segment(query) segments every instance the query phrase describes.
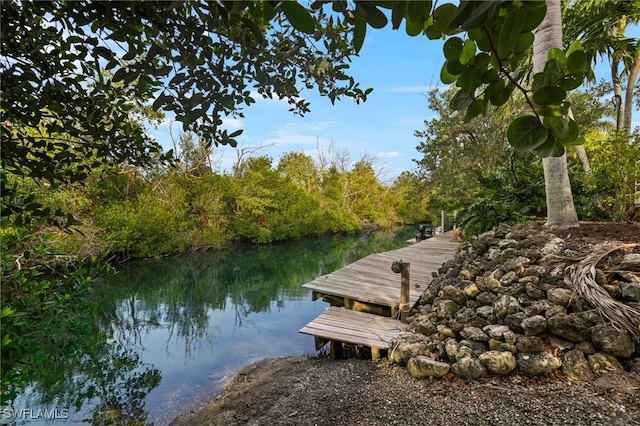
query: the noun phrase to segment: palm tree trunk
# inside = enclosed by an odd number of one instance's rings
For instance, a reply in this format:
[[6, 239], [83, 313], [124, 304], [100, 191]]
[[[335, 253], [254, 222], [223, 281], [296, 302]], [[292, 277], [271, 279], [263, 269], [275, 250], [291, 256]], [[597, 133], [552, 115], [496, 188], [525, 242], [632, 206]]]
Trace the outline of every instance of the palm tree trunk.
[[[593, 175], [590, 165], [589, 161], [584, 145], [575, 145], [576, 152], [581, 163], [584, 171], [587, 176], [592, 177]], [[570, 119], [574, 120], [573, 112], [571, 108], [569, 108], [568, 115]]]
[[636, 80], [640, 71], [640, 47], [636, 53], [635, 59], [630, 69], [629, 74], [628, 82], [625, 95], [624, 118], [623, 126], [629, 135], [631, 131], [632, 121], [633, 99], [633, 94], [635, 87]]
[[[573, 200], [568, 174], [566, 154], [560, 157], [551, 157], [543, 159], [547, 208], [547, 221], [545, 225], [552, 228], [566, 228], [578, 226], [578, 220]], [[551, 48], [562, 48], [561, 0], [546, 0], [547, 10], [545, 18], [535, 31], [533, 63], [534, 72], [542, 72], [546, 63], [546, 51]]]
[[615, 107], [615, 111], [616, 127], [617, 130], [622, 130], [623, 126], [624, 109], [624, 105], [622, 101], [622, 86], [618, 69], [620, 61], [619, 57], [614, 55], [611, 60], [611, 70], [613, 87], [614, 93], [614, 97], [612, 101]]

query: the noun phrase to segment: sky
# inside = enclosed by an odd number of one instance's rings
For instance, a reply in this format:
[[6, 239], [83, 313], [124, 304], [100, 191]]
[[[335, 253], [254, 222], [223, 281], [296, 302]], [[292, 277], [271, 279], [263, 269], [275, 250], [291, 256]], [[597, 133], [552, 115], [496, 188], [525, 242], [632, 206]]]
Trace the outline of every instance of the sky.
[[[353, 57], [350, 73], [363, 89], [374, 88], [366, 102], [358, 104], [348, 98], [343, 98], [332, 105], [328, 98], [320, 96], [315, 89], [306, 89], [300, 94], [310, 102], [310, 112], [301, 117], [291, 114], [286, 100], [266, 99], [255, 93], [256, 103], [244, 109], [245, 118], [225, 120], [224, 126], [231, 131], [243, 129], [237, 148], [227, 147], [216, 148], [212, 156], [215, 171], [221, 172], [230, 170], [238, 155], [238, 150], [251, 151], [253, 156], [264, 155], [272, 157], [275, 165], [284, 152], [303, 152], [317, 159], [319, 148], [324, 155], [347, 152], [353, 163], [365, 157], [372, 158], [380, 181], [391, 183], [402, 171], [414, 171], [421, 155], [416, 149], [421, 139], [413, 135], [416, 130], [425, 130], [424, 120], [436, 117], [428, 108], [426, 95], [431, 89], [443, 86], [438, 77], [444, 58], [441, 40], [429, 40], [426, 36], [409, 37], [402, 26], [398, 31], [388, 27], [380, 30], [368, 29], [365, 41], [358, 57]], [[166, 120], [150, 133], [167, 149], [173, 148], [172, 137], [177, 141], [182, 125]], [[607, 63], [602, 63], [596, 69], [596, 74], [610, 81]], [[640, 31], [636, 26], [627, 36], [640, 38]], [[634, 127], [639, 125], [640, 112], [634, 111]]]

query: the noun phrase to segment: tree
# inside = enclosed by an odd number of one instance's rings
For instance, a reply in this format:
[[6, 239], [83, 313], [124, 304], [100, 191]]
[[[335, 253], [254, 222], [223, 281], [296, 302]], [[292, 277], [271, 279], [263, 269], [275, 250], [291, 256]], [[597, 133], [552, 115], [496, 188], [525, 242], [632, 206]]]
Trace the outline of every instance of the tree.
[[[267, 1], [241, 2], [232, 1], [152, 2], [44, 2], [15, 0], [0, 3], [1, 21], [0, 100], [2, 107], [2, 169], [10, 173], [57, 182], [82, 180], [88, 171], [65, 166], [79, 164], [90, 155], [118, 164], [125, 161], [132, 165], [144, 165], [164, 159], [159, 144], [146, 134], [144, 127], [130, 117], [132, 111], [151, 105], [153, 110], [171, 114], [183, 125], [183, 131], [192, 131], [208, 145], [215, 143], [235, 145], [241, 131], [228, 132], [221, 127], [223, 117], [241, 115], [242, 106], [254, 103], [251, 87], [261, 96], [287, 99], [293, 113], [302, 114], [308, 111], [308, 103], [300, 95], [301, 87], [315, 87], [333, 101], [345, 95], [361, 102], [368, 94], [346, 73], [353, 50], [347, 40], [348, 25], [321, 12], [312, 16], [297, 2]], [[14, 206], [9, 202], [5, 207], [9, 213]]]
[[[578, 226], [578, 219], [574, 204], [567, 168], [566, 154], [564, 153], [560, 156], [552, 156], [543, 158], [543, 162], [545, 181], [545, 189], [547, 205], [547, 219], [546, 226], [563, 228]], [[547, 0], [547, 11], [543, 20], [534, 32], [533, 59], [534, 73], [543, 73], [546, 65], [547, 52], [551, 49], [560, 49], [562, 45], [562, 30], [560, 0]]]
[[[454, 84], [459, 88], [449, 104], [454, 110], [467, 111], [463, 120], [468, 121], [490, 110], [491, 106], [501, 106], [507, 103], [515, 91], [522, 93], [531, 112], [512, 121], [507, 131], [507, 138], [517, 152], [534, 150], [542, 157], [562, 157], [565, 153], [565, 146], [581, 145], [582, 141], [575, 121], [568, 116], [570, 105], [566, 100], [568, 91], [581, 86], [587, 69], [587, 58], [579, 42], [571, 43], [566, 52], [559, 48], [549, 49], [540, 68], [533, 76], [530, 87], [523, 85], [526, 72], [525, 62], [534, 43], [534, 30], [544, 21], [548, 6], [542, 1], [463, 1], [458, 6], [448, 3], [439, 5], [432, 11], [433, 1], [383, 3], [363, 1], [355, 3], [355, 9], [347, 11], [354, 16], [354, 41], [357, 49], [361, 46], [367, 25], [376, 28], [384, 27], [388, 21], [385, 14], [377, 7], [390, 8], [392, 27], [397, 30], [403, 21], [408, 35], [426, 34], [431, 39], [446, 38], [443, 48], [445, 59], [440, 76], [443, 83]], [[575, 210], [569, 197], [562, 197], [563, 203], [548, 205], [548, 225], [555, 227], [576, 226]], [[562, 173], [548, 173], [546, 179], [563, 180]], [[562, 187], [563, 182], [549, 182], [549, 189]], [[552, 23], [561, 30], [561, 21], [557, 19]], [[327, 3], [319, 0], [316, 5]]]
[[[424, 156], [416, 161], [419, 174], [435, 192], [431, 197], [438, 207], [453, 211], [468, 203], [478, 191], [477, 175], [490, 172], [507, 159], [510, 147], [504, 135], [510, 119], [506, 114], [493, 114], [486, 117], [479, 117], [469, 122], [464, 122], [464, 112], [451, 110], [449, 104], [455, 92], [452, 87], [443, 92], [434, 88], [428, 95], [428, 105], [430, 110], [436, 113], [436, 117], [425, 121], [425, 130], [414, 132], [415, 136], [422, 139], [416, 149]], [[513, 110], [522, 109], [522, 105], [517, 105], [515, 101], [512, 105]]]
[[[563, 12], [564, 34], [565, 40], [573, 40], [580, 39], [590, 62], [595, 63], [599, 56], [608, 56], [610, 60], [611, 78], [614, 95], [613, 100], [616, 110], [615, 119], [619, 130], [624, 129], [628, 134], [631, 130], [633, 103], [633, 94], [640, 68], [640, 38], [628, 38], [625, 33], [629, 25], [640, 21], [640, 6], [638, 2], [610, 0], [572, 0], [563, 3]], [[592, 72], [587, 74], [589, 80], [594, 82], [595, 78]], [[626, 74], [627, 79], [626, 88], [623, 88], [623, 78]], [[619, 66], [623, 67], [622, 73]]]

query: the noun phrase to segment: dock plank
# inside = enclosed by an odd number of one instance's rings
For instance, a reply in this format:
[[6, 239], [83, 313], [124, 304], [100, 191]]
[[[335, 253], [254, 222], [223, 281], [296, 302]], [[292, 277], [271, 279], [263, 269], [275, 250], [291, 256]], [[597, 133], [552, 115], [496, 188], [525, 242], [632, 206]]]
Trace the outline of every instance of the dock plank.
[[394, 273], [391, 269], [392, 261], [401, 260], [410, 264], [410, 303], [414, 305], [426, 287], [432, 280], [432, 273], [438, 270], [441, 265], [455, 254], [459, 244], [455, 242], [450, 242], [448, 236], [437, 236], [408, 246], [382, 253], [372, 254], [329, 274], [317, 278], [303, 285], [318, 294], [354, 300], [389, 307], [394, 311], [399, 306], [400, 290], [400, 274]]
[[376, 348], [386, 349], [390, 341], [399, 335], [399, 331], [406, 326], [398, 320], [336, 307], [329, 307], [328, 309], [300, 330], [300, 333], [308, 334], [326, 339]]

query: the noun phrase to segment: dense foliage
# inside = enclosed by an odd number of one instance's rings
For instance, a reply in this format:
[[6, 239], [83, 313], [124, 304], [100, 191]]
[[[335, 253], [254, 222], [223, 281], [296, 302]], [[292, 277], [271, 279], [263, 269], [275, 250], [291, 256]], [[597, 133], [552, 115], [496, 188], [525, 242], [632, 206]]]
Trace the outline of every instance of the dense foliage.
[[[442, 210], [458, 213], [456, 223], [464, 228], [467, 234], [482, 232], [503, 223], [515, 224], [544, 217], [546, 213], [545, 192], [542, 165], [540, 159], [528, 154], [514, 153], [509, 147], [504, 132], [494, 130], [507, 128], [512, 112], [516, 112], [524, 106], [515, 98], [511, 101], [509, 111], [499, 111], [487, 117], [479, 117], [466, 123], [462, 119], [462, 112], [452, 111], [446, 107], [455, 92], [434, 90], [429, 95], [429, 108], [437, 113], [436, 117], [425, 121], [425, 129], [414, 134], [420, 139], [417, 149], [423, 156], [416, 160], [417, 166], [415, 185], [422, 188], [422, 193], [433, 211]], [[591, 167], [587, 173], [575, 150], [568, 150], [569, 172], [577, 211], [582, 220], [627, 220], [632, 213], [634, 184], [640, 174], [640, 166], [637, 162], [640, 139], [636, 132], [629, 137], [615, 129], [614, 111], [601, 96], [610, 86], [603, 84], [572, 94], [572, 107], [579, 125], [585, 132], [585, 148], [590, 160]], [[450, 227], [454, 220], [452, 216], [446, 219]]]

